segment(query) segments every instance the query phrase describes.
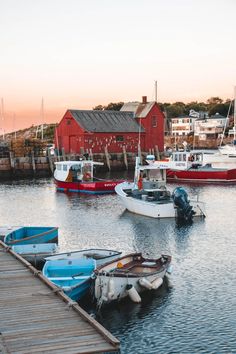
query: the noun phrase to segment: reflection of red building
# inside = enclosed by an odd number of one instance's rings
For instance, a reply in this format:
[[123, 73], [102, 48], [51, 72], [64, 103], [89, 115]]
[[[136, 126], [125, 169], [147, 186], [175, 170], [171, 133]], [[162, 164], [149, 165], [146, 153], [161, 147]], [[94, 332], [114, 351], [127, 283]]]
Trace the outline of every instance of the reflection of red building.
[[[60, 150], [63, 146], [65, 153], [79, 153], [83, 150], [88, 152], [91, 148], [93, 153], [103, 153], [106, 145], [109, 152], [120, 153], [125, 145], [127, 152], [137, 152], [139, 137], [140, 136], [141, 151], [145, 151], [158, 145], [159, 150], [163, 152], [164, 138], [164, 116], [156, 102], [147, 103], [144, 97], [142, 103], [129, 103], [125, 104], [120, 111], [73, 110], [68, 110], [57, 127], [55, 139], [55, 144]], [[143, 128], [140, 129], [139, 123]]]

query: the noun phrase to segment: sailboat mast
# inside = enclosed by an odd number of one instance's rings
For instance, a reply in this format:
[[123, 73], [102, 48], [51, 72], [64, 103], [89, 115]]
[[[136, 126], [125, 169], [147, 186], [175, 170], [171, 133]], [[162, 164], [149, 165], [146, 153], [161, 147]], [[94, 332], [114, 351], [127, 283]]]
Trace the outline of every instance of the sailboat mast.
[[234, 86], [234, 129], [233, 127], [234, 131], [234, 136], [233, 145], [236, 146], [236, 86]]
[[2, 125], [3, 135], [2, 133], [3, 139], [4, 140], [5, 140], [5, 136], [4, 123], [4, 101], [2, 97], [1, 99], [1, 113]]

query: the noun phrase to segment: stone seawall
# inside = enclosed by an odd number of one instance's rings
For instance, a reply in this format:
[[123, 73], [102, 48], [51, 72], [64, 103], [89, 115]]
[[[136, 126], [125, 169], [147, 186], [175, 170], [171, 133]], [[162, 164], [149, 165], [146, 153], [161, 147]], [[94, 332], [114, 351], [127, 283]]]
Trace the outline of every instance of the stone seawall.
[[[58, 161], [69, 160], [79, 160], [81, 157], [81, 155], [71, 155], [55, 156], [33, 157], [35, 156], [27, 157], [12, 157], [10, 154], [10, 157], [0, 158], [0, 180], [9, 179], [14, 179], [34, 177], [47, 177], [52, 176], [54, 168], [54, 162]], [[110, 170], [112, 171], [133, 170], [135, 165], [135, 159], [137, 155], [133, 153], [122, 153], [118, 154], [109, 153], [105, 154], [94, 154], [87, 157], [97, 162], [101, 162], [105, 165], [96, 167], [97, 170], [103, 172]], [[142, 159], [145, 159], [145, 156], [149, 153], [154, 153], [151, 151], [147, 153], [142, 153]]]

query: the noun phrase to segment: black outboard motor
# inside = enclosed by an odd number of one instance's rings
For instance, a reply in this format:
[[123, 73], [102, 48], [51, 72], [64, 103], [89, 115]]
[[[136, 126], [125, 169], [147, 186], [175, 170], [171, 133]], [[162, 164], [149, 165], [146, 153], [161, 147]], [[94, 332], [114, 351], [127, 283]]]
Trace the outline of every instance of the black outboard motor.
[[177, 218], [180, 219], [187, 221], [191, 221], [193, 216], [195, 213], [193, 210], [192, 206], [189, 204], [188, 195], [184, 188], [182, 187], [179, 187], [175, 188], [172, 194], [172, 197], [176, 207], [177, 207]]

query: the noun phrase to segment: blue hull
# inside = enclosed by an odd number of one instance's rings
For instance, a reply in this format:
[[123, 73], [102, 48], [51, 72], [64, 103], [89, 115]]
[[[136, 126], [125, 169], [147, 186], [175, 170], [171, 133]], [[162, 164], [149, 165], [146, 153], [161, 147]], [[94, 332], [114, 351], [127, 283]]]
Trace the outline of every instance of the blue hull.
[[57, 187], [57, 191], [68, 192], [77, 192], [77, 193], [98, 195], [107, 194], [111, 194], [111, 191], [99, 191], [101, 190], [97, 191], [92, 191], [73, 189], [69, 189], [61, 188]]
[[4, 243], [8, 244], [9, 245], [23, 245], [30, 244], [51, 243], [57, 243], [58, 239], [58, 228], [54, 227], [22, 227], [20, 228], [15, 230], [11, 232], [4, 237]]
[[81, 299], [88, 291], [91, 285], [91, 276], [96, 266], [96, 262], [92, 259], [77, 259], [73, 260], [54, 260], [46, 262], [43, 268], [43, 274], [50, 281], [62, 289], [67, 296], [76, 301]]

